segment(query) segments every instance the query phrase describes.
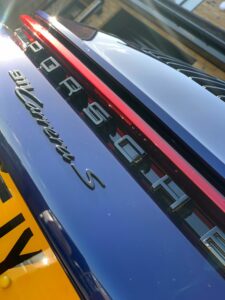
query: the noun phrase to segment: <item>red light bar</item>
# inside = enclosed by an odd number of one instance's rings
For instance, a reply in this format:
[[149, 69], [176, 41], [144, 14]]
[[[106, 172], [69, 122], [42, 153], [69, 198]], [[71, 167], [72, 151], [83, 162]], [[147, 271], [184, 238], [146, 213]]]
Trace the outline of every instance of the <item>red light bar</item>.
[[119, 97], [101, 80], [91, 71], [70, 51], [50, 33], [34, 19], [26, 15], [22, 15], [20, 18], [25, 26], [26, 26], [48, 45], [50, 48], [67, 62], [88, 81], [92, 84], [95, 89], [108, 101], [108, 103], [116, 108], [120, 115], [124, 115], [125, 119], [138, 128], [177, 168], [182, 171], [191, 182], [200, 189], [202, 193], [206, 196], [225, 214], [225, 197], [218, 191], [196, 170], [175, 150], [156, 132], [143, 120]]

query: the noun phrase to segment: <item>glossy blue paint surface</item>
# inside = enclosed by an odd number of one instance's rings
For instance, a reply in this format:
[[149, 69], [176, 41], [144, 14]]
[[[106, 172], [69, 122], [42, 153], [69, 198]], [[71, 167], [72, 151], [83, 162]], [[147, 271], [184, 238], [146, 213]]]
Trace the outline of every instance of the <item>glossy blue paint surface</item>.
[[42, 12], [37, 13], [43, 19], [52, 23], [54, 27], [64, 34], [63, 35], [103, 68], [134, 95], [152, 112], [165, 124], [204, 161], [213, 169], [225, 180], [225, 140], [223, 139], [225, 124], [225, 104], [217, 97], [189, 78], [163, 63], [160, 62], [153, 58], [130, 47], [124, 42], [117, 38], [100, 32], [93, 34], [93, 38], [87, 41], [83, 41], [79, 38], [67, 28], [55, 20], [49, 19], [48, 15]]
[[[220, 299], [225, 292], [224, 280], [166, 216], [119, 163], [61, 97], [14, 43], [3, 32], [0, 39], [3, 49], [0, 53], [0, 87], [1, 91], [0, 102], [0, 154], [28, 203], [33, 213], [74, 281], [90, 300], [97, 296], [94, 283], [98, 282], [98, 299], [107, 299], [106, 293], [114, 299], [183, 299]], [[15, 95], [15, 84], [7, 72], [18, 68], [29, 80], [34, 88], [34, 94], [44, 103], [43, 112], [75, 157], [75, 162], [80, 170], [91, 169], [104, 181], [106, 188], [101, 188], [97, 183], [95, 191], [88, 189], [58, 154], [30, 113]]]

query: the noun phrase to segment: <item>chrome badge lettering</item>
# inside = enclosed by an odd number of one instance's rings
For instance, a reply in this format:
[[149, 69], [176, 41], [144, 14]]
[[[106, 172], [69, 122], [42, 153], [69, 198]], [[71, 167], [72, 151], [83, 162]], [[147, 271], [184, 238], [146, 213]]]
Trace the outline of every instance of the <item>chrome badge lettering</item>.
[[78, 177], [89, 189], [94, 190], [95, 188], [95, 181], [99, 183], [102, 188], [105, 188], [105, 185], [93, 171], [86, 169], [86, 177], [83, 176], [74, 163], [75, 159], [74, 155], [70, 152], [59, 135], [51, 125], [47, 118], [45, 116], [43, 110], [44, 105], [33, 93], [34, 89], [28, 79], [23, 75], [21, 71], [17, 70], [8, 71], [10, 76], [16, 84], [15, 92], [17, 96], [21, 101], [27, 109], [28, 109], [32, 116], [42, 128], [49, 141], [55, 145], [55, 149], [65, 162], [69, 164]]

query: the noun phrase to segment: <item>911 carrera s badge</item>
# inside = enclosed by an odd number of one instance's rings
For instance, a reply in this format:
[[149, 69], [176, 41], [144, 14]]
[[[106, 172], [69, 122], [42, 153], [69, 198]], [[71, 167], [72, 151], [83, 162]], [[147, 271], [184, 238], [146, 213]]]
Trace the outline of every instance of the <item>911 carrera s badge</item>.
[[33, 93], [34, 89], [28, 79], [24, 76], [20, 70], [13, 70], [8, 72], [9, 74], [16, 84], [15, 92], [17, 96], [29, 111], [33, 117], [42, 128], [44, 133], [48, 137], [49, 141], [55, 145], [56, 150], [63, 159], [64, 161], [68, 163], [76, 174], [85, 185], [92, 190], [96, 189], [95, 188], [95, 181], [98, 182], [101, 187], [105, 188], [105, 184], [99, 178], [95, 173], [88, 169], [86, 169], [86, 178], [83, 176], [74, 163], [75, 159], [74, 155], [70, 152], [59, 135], [51, 125], [47, 118], [45, 116], [43, 111], [44, 105]]

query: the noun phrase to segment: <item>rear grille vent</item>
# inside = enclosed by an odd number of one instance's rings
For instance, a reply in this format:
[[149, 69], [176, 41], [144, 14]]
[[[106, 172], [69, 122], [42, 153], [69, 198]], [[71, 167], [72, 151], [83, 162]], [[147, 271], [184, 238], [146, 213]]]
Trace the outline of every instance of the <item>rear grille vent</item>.
[[175, 58], [167, 56], [156, 50], [148, 49], [142, 49], [143, 52], [156, 59], [166, 64], [187, 76], [197, 83], [202, 86], [213, 94], [217, 96], [220, 100], [225, 101], [225, 83], [224, 81], [217, 78], [209, 75], [198, 69]]

